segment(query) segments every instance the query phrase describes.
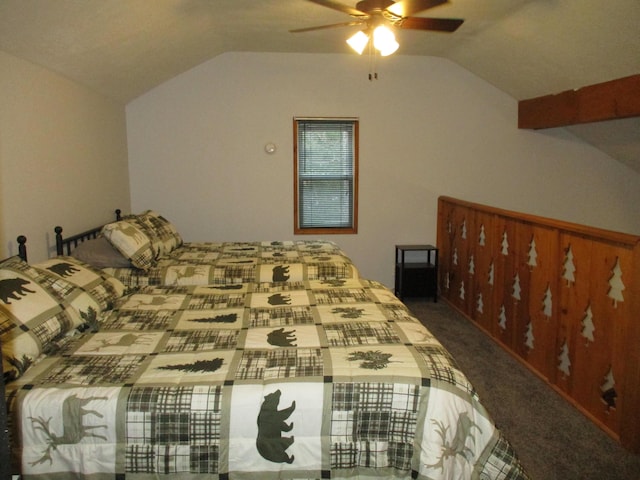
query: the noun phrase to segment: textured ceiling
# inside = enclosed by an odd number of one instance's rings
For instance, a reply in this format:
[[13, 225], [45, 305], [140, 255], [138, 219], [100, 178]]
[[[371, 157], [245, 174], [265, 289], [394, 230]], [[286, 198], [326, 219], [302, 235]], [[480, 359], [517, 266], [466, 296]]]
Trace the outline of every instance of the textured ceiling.
[[[295, 34], [288, 33], [290, 29], [348, 21], [349, 16], [304, 0], [0, 0], [0, 50], [56, 71], [109, 97], [125, 103], [169, 79], [209, 59], [227, 51], [334, 53], [350, 53], [344, 41], [353, 28], [331, 29]], [[555, 93], [640, 73], [640, 0], [617, 0], [605, 3], [599, 0], [451, 0], [448, 4], [423, 12], [422, 16], [463, 18], [466, 22], [453, 34], [412, 31], [397, 32], [400, 48], [396, 54], [441, 56], [452, 60], [518, 100]], [[640, 172], [640, 123], [637, 118], [570, 127], [572, 132]], [[343, 0], [344, 4], [355, 5], [355, 0]]]

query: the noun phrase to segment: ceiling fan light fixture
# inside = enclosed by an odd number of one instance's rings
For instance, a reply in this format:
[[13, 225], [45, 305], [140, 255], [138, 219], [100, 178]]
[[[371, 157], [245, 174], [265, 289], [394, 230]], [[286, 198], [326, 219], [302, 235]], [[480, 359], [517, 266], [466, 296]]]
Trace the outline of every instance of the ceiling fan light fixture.
[[381, 56], [387, 56], [395, 52], [399, 47], [399, 45], [395, 38], [394, 34], [386, 25], [380, 25], [376, 27], [373, 33], [373, 43], [375, 48], [379, 51]]
[[365, 32], [361, 30], [356, 33], [349, 38], [346, 42], [348, 43], [350, 47], [360, 55], [362, 54], [369, 40], [369, 36]]

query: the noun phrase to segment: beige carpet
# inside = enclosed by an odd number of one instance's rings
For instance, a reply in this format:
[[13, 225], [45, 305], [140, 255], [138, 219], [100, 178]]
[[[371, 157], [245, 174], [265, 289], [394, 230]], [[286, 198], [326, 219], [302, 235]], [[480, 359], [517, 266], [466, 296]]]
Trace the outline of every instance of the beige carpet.
[[582, 480], [586, 479], [603, 480], [640, 480], [640, 455], [634, 455], [624, 449], [513, 357], [504, 351], [484, 333], [442, 301], [435, 303], [431, 300], [404, 299], [407, 305], [451, 353], [477, 390], [483, 403], [507, 438], [512, 444], [525, 468], [533, 480]]

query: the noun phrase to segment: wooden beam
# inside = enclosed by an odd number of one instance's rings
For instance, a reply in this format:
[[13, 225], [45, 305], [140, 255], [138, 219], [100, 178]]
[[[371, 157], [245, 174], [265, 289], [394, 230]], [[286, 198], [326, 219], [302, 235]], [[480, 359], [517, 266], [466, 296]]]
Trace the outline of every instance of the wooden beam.
[[578, 124], [640, 116], [640, 74], [584, 87], [576, 90], [570, 90], [554, 95], [548, 95], [520, 101], [518, 105], [518, 128], [527, 129], [537, 129], [559, 127]]

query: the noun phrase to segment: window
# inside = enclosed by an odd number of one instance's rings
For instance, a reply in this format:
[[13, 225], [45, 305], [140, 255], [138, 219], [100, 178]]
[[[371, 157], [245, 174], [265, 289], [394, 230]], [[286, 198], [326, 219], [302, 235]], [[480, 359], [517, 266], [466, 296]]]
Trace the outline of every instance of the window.
[[294, 234], [342, 234], [357, 233], [358, 151], [358, 120], [350, 118], [323, 119], [294, 118]]

